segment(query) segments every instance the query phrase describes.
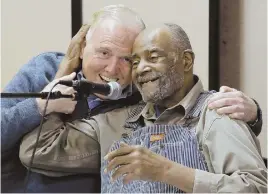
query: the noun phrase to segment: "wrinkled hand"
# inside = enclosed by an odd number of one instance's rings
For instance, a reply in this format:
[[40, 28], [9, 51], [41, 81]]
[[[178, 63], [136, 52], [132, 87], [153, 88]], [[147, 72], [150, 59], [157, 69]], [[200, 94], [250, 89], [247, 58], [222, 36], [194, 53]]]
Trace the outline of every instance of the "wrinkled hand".
[[164, 174], [171, 165], [172, 162], [166, 158], [153, 152], [148, 149], [141, 146], [130, 146], [124, 143], [120, 143], [120, 148], [106, 155], [104, 159], [108, 159], [108, 165], [104, 172], [107, 172], [113, 170], [118, 167], [114, 172], [112, 176], [112, 181], [123, 175], [127, 175], [123, 179], [124, 185], [134, 180], [143, 180], [158, 181], [162, 181]]
[[224, 114], [229, 115], [230, 118], [242, 120], [245, 122], [255, 121], [257, 118], [257, 106], [253, 100], [240, 91], [238, 91], [235, 89], [226, 86], [222, 86], [219, 92], [213, 95], [213, 97], [209, 100], [208, 104], [208, 108], [211, 109], [216, 109], [217, 113], [220, 114]]
[[[73, 101], [72, 99], [68, 98], [61, 98], [59, 99], [53, 99], [49, 100], [48, 105], [46, 111], [46, 115], [51, 113], [54, 112], [69, 114], [73, 112], [77, 103], [77, 101]], [[65, 76], [61, 78], [57, 79], [54, 80], [45, 87], [42, 91], [43, 92], [49, 92], [54, 85], [60, 80], [73, 80], [75, 77], [76, 73], [72, 73], [72, 74]], [[52, 92], [59, 91], [63, 94], [74, 94], [76, 91], [71, 87], [66, 86], [58, 84], [52, 91]], [[45, 107], [46, 101], [46, 99], [41, 99], [37, 98], [36, 100], [39, 111], [42, 116]]]
[[73, 72], [79, 67], [80, 55], [82, 51], [82, 49], [85, 45], [85, 38], [90, 26], [89, 24], [84, 24], [80, 29], [77, 34], [73, 37], [71, 41], [65, 56], [64, 57], [60, 65], [59, 64], [59, 69], [57, 73], [56, 74], [55, 78], [58, 78], [69, 74]]

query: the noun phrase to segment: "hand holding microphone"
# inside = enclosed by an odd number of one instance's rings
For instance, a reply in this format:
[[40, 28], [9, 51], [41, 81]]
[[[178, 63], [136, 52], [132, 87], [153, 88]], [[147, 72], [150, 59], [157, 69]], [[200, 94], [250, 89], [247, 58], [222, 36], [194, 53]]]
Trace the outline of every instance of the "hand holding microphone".
[[[77, 101], [73, 101], [72, 99], [68, 98], [59, 98], [61, 99], [57, 99], [49, 100], [48, 105], [46, 110], [46, 114], [49, 114], [53, 112], [63, 113], [67, 114], [71, 114], [74, 110], [77, 103]], [[53, 81], [46, 86], [42, 91], [43, 92], [49, 92], [51, 89], [57, 82], [62, 81], [70, 81], [74, 79], [76, 75], [76, 73], [75, 72], [71, 73], [71, 74], [58, 79], [53, 80]], [[68, 87], [63, 85], [58, 84], [52, 91], [52, 92], [59, 91], [63, 94], [73, 94], [77, 92], [71, 87]], [[46, 101], [46, 99], [44, 99], [36, 98], [37, 106], [41, 115], [42, 115], [45, 107]]]
[[[59, 84], [51, 92], [59, 91], [63, 94], [73, 94], [77, 93], [83, 97], [87, 97], [91, 94], [101, 94], [105, 99], [114, 100], [119, 99], [122, 93], [122, 89], [120, 85], [116, 82], [110, 82], [106, 84], [101, 84], [90, 82], [86, 80], [74, 80], [76, 73], [73, 72], [72, 74], [54, 80], [45, 87], [42, 92], [49, 92], [53, 86], [57, 83]], [[69, 98], [62, 98], [58, 99], [52, 100], [49, 101], [46, 113], [48, 114], [52, 112], [55, 112], [69, 114], [73, 112], [77, 103], [77, 102]], [[38, 108], [40, 113], [42, 113], [44, 109], [46, 101], [45, 99], [36, 99]]]

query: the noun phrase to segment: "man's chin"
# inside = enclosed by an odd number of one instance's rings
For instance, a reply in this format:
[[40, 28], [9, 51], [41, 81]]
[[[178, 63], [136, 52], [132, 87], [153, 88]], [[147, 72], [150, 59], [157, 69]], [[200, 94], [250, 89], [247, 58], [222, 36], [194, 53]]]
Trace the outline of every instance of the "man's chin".
[[154, 103], [158, 101], [159, 100], [155, 98], [156, 96], [151, 94], [149, 95], [144, 94], [146, 93], [141, 93], [143, 101], [146, 103]]

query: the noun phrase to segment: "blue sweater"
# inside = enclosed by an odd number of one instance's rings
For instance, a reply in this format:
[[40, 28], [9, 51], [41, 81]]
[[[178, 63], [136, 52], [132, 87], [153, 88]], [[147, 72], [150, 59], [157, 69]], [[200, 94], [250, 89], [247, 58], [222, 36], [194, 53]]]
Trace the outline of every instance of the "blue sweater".
[[[22, 99], [24, 98], [13, 99], [1, 98], [1, 132], [2, 176], [2, 192], [23, 192], [23, 186], [26, 173], [26, 168], [20, 163], [19, 156], [19, 146], [21, 138], [27, 133], [37, 126], [40, 122], [41, 118], [38, 112], [37, 106], [34, 98]], [[40, 92], [54, 77], [57, 71], [59, 65], [65, 54], [59, 53], [51, 52], [38, 55], [32, 59], [26, 64], [19, 71], [8, 84], [5, 88], [3, 92]], [[79, 175], [55, 178], [46, 176], [32, 172], [31, 174], [29, 183], [27, 188], [27, 192], [51, 192], [55, 193], [66, 192], [98, 192], [100, 189], [100, 179], [98, 175]]]

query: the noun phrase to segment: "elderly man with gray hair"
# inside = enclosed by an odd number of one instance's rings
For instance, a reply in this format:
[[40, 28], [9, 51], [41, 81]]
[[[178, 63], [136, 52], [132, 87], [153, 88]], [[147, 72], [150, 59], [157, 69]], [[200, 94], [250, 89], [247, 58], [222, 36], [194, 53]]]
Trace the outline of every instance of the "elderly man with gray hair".
[[144, 30], [136, 39], [133, 48], [132, 79], [140, 92], [145, 103], [138, 106], [129, 114], [125, 126], [132, 129], [131, 133], [121, 138], [112, 145], [108, 154], [104, 157], [105, 161], [102, 166], [102, 193], [179, 193], [183, 192], [220, 193], [267, 193], [267, 169], [262, 159], [259, 141], [244, 122], [232, 119], [225, 115], [220, 115], [214, 110], [208, 109], [208, 101], [214, 91], [204, 91], [201, 80], [193, 73], [194, 53], [187, 35], [179, 25], [169, 23], [155, 26]]
[[[91, 28], [87, 34], [88, 26], [84, 26], [78, 34], [78, 42], [72, 42], [66, 56], [62, 60], [62, 56], [53, 57], [45, 55], [38, 56], [33, 62], [43, 62], [42, 64], [56, 63], [54, 66], [61, 61], [60, 67], [56, 75], [56, 78], [67, 75], [59, 80], [86, 79], [93, 82], [102, 83], [106, 83], [112, 81], [118, 82], [123, 88], [123, 92], [119, 100], [111, 101], [98, 94], [91, 96], [85, 100], [76, 102], [66, 99], [54, 100], [49, 102], [45, 122], [40, 138], [32, 168], [33, 172], [30, 177], [27, 192], [97, 192], [99, 187], [98, 183], [99, 177], [100, 158], [99, 155], [101, 150], [102, 157], [106, 154], [114, 140], [118, 140], [121, 136], [125, 136], [129, 131], [122, 127], [125, 121], [124, 119], [131, 111], [140, 99], [140, 94], [132, 87], [131, 80], [131, 51], [132, 45], [137, 35], [145, 27], [142, 21], [135, 12], [124, 6], [118, 5], [116, 6], [107, 6], [94, 15]], [[29, 167], [32, 152], [34, 148], [38, 130], [30, 129], [30, 125], [22, 122], [24, 128], [14, 142], [13, 133], [10, 137], [11, 130], [5, 129], [2, 139], [5, 143], [4, 150], [8, 152], [13, 143], [19, 143], [19, 139], [26, 133], [31, 132], [25, 136], [21, 145], [20, 156], [22, 163], [27, 167]], [[35, 108], [42, 114], [45, 106], [45, 100], [37, 99], [32, 103], [27, 101], [30, 119], [36, 123]], [[9, 187], [9, 191], [21, 192], [22, 184], [14, 184], [10, 182], [3, 182]], [[66, 93], [74, 93], [73, 89], [59, 85], [54, 89]], [[79, 64], [77, 61], [78, 57], [82, 59], [82, 70], [69, 75]], [[47, 91], [60, 79], [56, 79], [51, 83], [47, 85], [43, 91]], [[257, 110], [255, 103], [246, 98], [243, 102], [245, 102]], [[253, 115], [248, 121], [254, 121], [257, 116], [257, 112], [253, 111]], [[50, 72], [48, 80], [54, 77], [54, 74]], [[72, 52], [72, 48], [76, 49], [80, 52]], [[5, 116], [8, 112], [14, 110], [6, 109]], [[81, 38], [86, 35], [86, 42]], [[14, 80], [21, 80], [18, 75]], [[36, 80], [32, 80], [30, 84], [34, 84]], [[17, 181], [21, 183], [21, 175]], [[22, 120], [28, 118], [25, 114]], [[77, 170], [80, 166], [84, 167], [78, 171]], [[66, 66], [61, 65], [65, 63], [70, 64]], [[238, 111], [243, 111], [246, 109], [242, 109]], [[49, 176], [55, 176], [51, 179]], [[13, 81], [9, 86], [12, 86]], [[98, 126], [100, 130], [95, 127]]]
[[[32, 92], [49, 91], [54, 84], [60, 80], [85, 79], [98, 83], [106, 83], [112, 81], [118, 82], [121, 86], [123, 90], [120, 99], [112, 101], [107, 99], [103, 99], [104, 96], [96, 95], [92, 95], [87, 99], [76, 101], [69, 99], [62, 99], [50, 100], [47, 108], [46, 115], [42, 115], [45, 107], [45, 100], [41, 99], [1, 99], [2, 115], [1, 125], [2, 161], [2, 192], [23, 192], [23, 188], [26, 187], [26, 192], [100, 192], [100, 176], [92, 171], [86, 174], [52, 178], [47, 175], [56, 174], [61, 168], [54, 168], [55, 172], [49, 173], [42, 173], [35, 169], [36, 165], [40, 166], [41, 171], [44, 166], [37, 156], [35, 160], [34, 159], [32, 173], [30, 173], [28, 184], [24, 186], [24, 179], [26, 176], [26, 169], [21, 164], [18, 158], [18, 147], [23, 136], [35, 129], [41, 119], [41, 116], [46, 116], [46, 120], [44, 124], [43, 132], [47, 132], [45, 126], [50, 125], [51, 133], [45, 134], [49, 137], [55, 137], [58, 141], [68, 137], [73, 137], [74, 141], [65, 141], [59, 147], [67, 150], [68, 157], [66, 158], [59, 155], [54, 157], [48, 152], [54, 149], [52, 148], [37, 150], [37, 154], [45, 156], [45, 162], [63, 164], [65, 166], [71, 165], [76, 158], [80, 158], [83, 162], [83, 157], [90, 158], [94, 164], [94, 172], [98, 171], [99, 161], [99, 145], [94, 146], [87, 154], [83, 155], [77, 154], [70, 149], [75, 146], [79, 149], [83, 150], [80, 145], [84, 145], [82, 139], [77, 141], [75, 137], [82, 132], [75, 129], [78, 128], [85, 131], [86, 120], [79, 121], [79, 119], [86, 118], [136, 103], [141, 99], [139, 93], [133, 90], [131, 82], [131, 66], [130, 61], [131, 49], [134, 41], [139, 32], [145, 28], [144, 23], [134, 11], [122, 5], [112, 5], [104, 8], [95, 14], [92, 21], [90, 31], [88, 25], [82, 27], [82, 28], [74, 38], [78, 41], [70, 43], [72, 48], [67, 51], [66, 57], [58, 53], [47, 53], [39, 55], [29, 62], [13, 79], [5, 89], [5, 92]], [[62, 85], [58, 85], [53, 91], [60, 91], [65, 94], [70, 94], [75, 92], [72, 88]], [[55, 75], [55, 70], [60, 62], [61, 63], [58, 71], [56, 75], [56, 79], [43, 88], [45, 83], [51, 80]], [[79, 58], [82, 58], [82, 69], [76, 73], [71, 73], [79, 64]], [[32, 150], [28, 150], [24, 157], [26, 157], [32, 154]], [[70, 122], [74, 121], [73, 125], [63, 124], [68, 121]], [[36, 140], [34, 137], [29, 143], [35, 144]], [[40, 137], [40, 145], [44, 142], [44, 138]], [[76, 64], [71, 62], [76, 59]], [[86, 41], [82, 38], [86, 35]], [[78, 54], [76, 50], [81, 48]], [[29, 163], [23, 164], [28, 167]], [[61, 75], [66, 75], [60, 79]], [[75, 130], [69, 130], [70, 127]]]

